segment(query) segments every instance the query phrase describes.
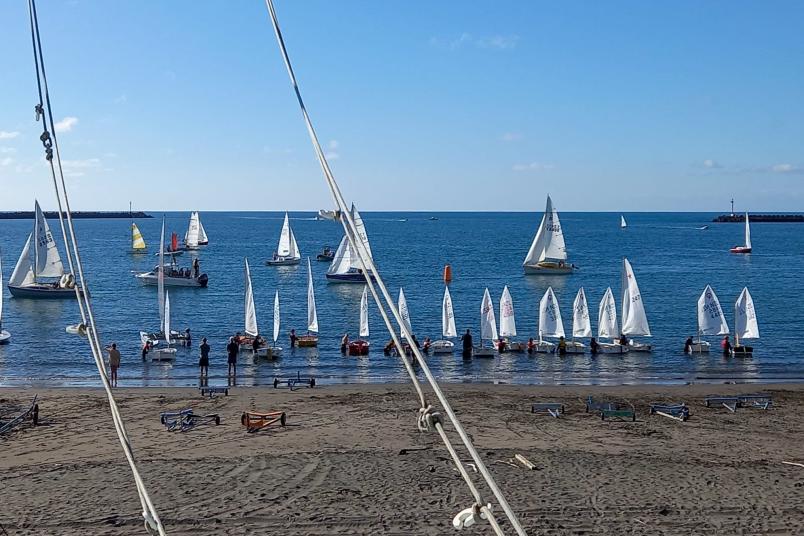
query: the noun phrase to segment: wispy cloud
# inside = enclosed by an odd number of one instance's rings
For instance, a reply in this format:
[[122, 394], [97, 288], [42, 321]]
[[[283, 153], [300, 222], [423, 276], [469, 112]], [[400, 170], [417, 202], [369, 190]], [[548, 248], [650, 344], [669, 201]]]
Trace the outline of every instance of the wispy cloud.
[[0, 166], [1, 166], [5, 167], [11, 165], [14, 161], [14, 159], [10, 157], [6, 157], [2, 159], [0, 159]]
[[551, 164], [547, 164], [538, 162], [532, 162], [527, 164], [516, 164], [512, 167], [514, 171], [527, 171], [540, 172], [555, 169], [555, 165]]
[[464, 32], [455, 37], [442, 37], [434, 36], [429, 39], [429, 44], [436, 48], [447, 50], [457, 50], [467, 47], [471, 47], [484, 49], [503, 50], [512, 49], [516, 47], [519, 40], [519, 35], [496, 35], [476, 37], [469, 33]]
[[340, 156], [337, 150], [339, 146], [339, 142], [336, 140], [330, 140], [328, 144], [328, 151], [324, 156], [329, 160], [337, 160]]
[[782, 174], [799, 174], [804, 173], [804, 168], [799, 167], [788, 163], [779, 164], [773, 165], [770, 169], [772, 172]]
[[127, 95], [124, 93], [114, 99], [113, 102], [116, 104], [125, 104], [127, 101]]
[[804, 167], [788, 163], [782, 163], [771, 165], [738, 166], [734, 165], [724, 164], [711, 159], [707, 159], [700, 163], [693, 166], [697, 169], [699, 173], [712, 174], [742, 175], [751, 174], [775, 174], [786, 175], [804, 174]]
[[55, 123], [55, 128], [56, 132], [69, 132], [79, 121], [77, 117], [69, 116]]
[[62, 163], [65, 175], [69, 177], [83, 177], [88, 171], [100, 169], [102, 166], [102, 161], [98, 158], [87, 158], [89, 159], [73, 160], [64, 160]]
[[707, 169], [719, 169], [723, 167], [716, 161], [711, 159], [707, 159], [702, 162], [703, 167]]
[[18, 137], [20, 133], [17, 131], [0, 131], [0, 139], [12, 139]]
[[522, 134], [515, 132], [506, 132], [501, 136], [501, 140], [505, 142], [510, 142], [517, 141], [522, 139]]
[[0, 147], [0, 154], [13, 154], [17, 152], [17, 149], [12, 147]]

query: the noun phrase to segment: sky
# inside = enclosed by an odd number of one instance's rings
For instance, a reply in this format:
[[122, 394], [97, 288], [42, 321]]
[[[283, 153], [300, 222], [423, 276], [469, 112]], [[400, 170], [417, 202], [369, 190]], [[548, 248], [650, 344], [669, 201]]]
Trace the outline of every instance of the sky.
[[[307, 106], [345, 196], [364, 210], [446, 210], [541, 211], [548, 192], [560, 211], [727, 211], [732, 196], [738, 211], [804, 211], [804, 3], [797, 1], [645, 1], [487, 2], [276, 0], [276, 10]], [[73, 209], [83, 210], [155, 210], [314, 210], [333, 204], [309, 141], [262, 0], [217, 1], [161, 0], [39, 0], [38, 10], [51, 96]], [[0, 34], [3, 44], [0, 89], [0, 210], [31, 210], [35, 196], [47, 210], [56, 206], [34, 116], [36, 85], [25, 0], [0, 1]]]

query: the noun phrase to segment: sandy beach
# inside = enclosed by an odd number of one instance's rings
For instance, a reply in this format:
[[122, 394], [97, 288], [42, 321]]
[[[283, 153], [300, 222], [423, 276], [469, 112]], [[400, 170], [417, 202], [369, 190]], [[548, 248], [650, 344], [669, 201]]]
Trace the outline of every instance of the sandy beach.
[[[804, 385], [721, 385], [599, 387], [448, 385], [447, 395], [529, 534], [801, 534], [804, 530], [804, 468], [781, 462], [804, 462]], [[292, 535], [356, 534], [431, 535], [452, 533], [451, 518], [472, 500], [437, 436], [416, 431], [416, 400], [410, 385], [349, 385], [309, 389], [235, 388], [229, 395], [203, 399], [195, 388], [120, 388], [116, 393], [142, 473], [169, 534], [281, 534]], [[36, 391], [40, 398], [40, 427], [25, 427], [0, 440], [0, 524], [8, 535], [118, 535], [143, 533], [135, 488], [112, 427], [105, 398], [100, 389], [0, 389], [0, 410], [4, 415], [27, 403]], [[160, 423], [158, 413], [190, 406], [198, 413], [218, 413], [222, 424], [169, 433]], [[705, 408], [703, 396], [761, 391], [774, 393], [770, 410]], [[585, 412], [584, 400], [588, 395], [634, 405], [637, 422], [608, 422]], [[288, 412], [288, 426], [248, 435], [239, 421], [243, 410]], [[648, 414], [650, 401], [686, 401], [691, 407], [691, 418], [684, 423]], [[560, 401], [567, 407], [561, 419], [530, 413], [531, 401]], [[519, 452], [537, 465], [535, 471], [504, 464]], [[492, 534], [488, 526], [466, 532]], [[406, 446], [427, 448], [399, 454]]]

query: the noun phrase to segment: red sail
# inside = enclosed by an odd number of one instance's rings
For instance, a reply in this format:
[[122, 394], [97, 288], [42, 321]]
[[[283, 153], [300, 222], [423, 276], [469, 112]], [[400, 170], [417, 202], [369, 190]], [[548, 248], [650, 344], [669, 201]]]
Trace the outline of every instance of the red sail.
[[174, 251], [178, 250], [178, 240], [177, 236], [175, 232], [173, 232], [171, 238], [171, 250]]

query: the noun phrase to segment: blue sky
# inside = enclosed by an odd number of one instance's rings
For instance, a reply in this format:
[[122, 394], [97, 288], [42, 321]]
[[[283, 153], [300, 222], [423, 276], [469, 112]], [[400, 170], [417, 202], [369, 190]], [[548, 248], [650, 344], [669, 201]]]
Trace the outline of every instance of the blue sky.
[[[654, 210], [726, 210], [733, 195], [738, 208], [756, 211], [804, 209], [804, 41], [801, 37], [803, 2], [694, 1], [668, 2], [349, 2], [277, 0], [276, 8], [307, 104], [345, 194], [364, 210], [542, 210], [548, 191], [560, 210], [625, 211]], [[40, 0], [39, 11], [54, 110], [63, 127], [60, 137], [74, 209], [127, 210], [129, 201], [143, 210], [310, 210], [330, 207], [331, 200], [315, 160], [261, 0], [231, 2]], [[25, 0], [0, 2], [0, 25], [4, 47], [0, 93], [0, 210], [30, 209], [37, 195], [46, 209], [54, 206], [33, 113], [35, 83]]]

